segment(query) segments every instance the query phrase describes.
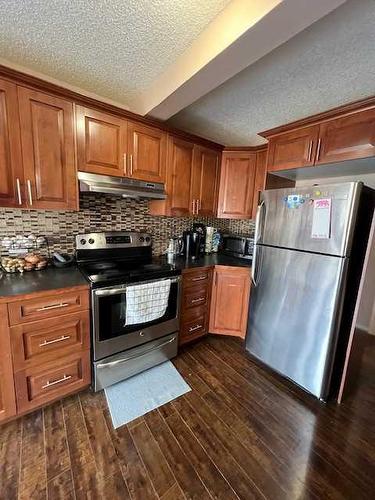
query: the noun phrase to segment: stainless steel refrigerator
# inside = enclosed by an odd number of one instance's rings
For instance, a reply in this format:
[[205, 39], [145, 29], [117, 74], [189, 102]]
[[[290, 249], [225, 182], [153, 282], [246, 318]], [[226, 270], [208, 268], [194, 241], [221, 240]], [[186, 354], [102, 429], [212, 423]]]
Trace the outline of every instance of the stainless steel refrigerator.
[[252, 272], [252, 282], [246, 348], [254, 357], [297, 384], [320, 399], [326, 400], [330, 391], [331, 379], [336, 360], [338, 341], [341, 337], [345, 343], [344, 327], [348, 327], [359, 280], [358, 276], [368, 236], [371, 205], [368, 201], [370, 192], [373, 201], [373, 191], [357, 182], [271, 190], [262, 192], [256, 220], [255, 245]]

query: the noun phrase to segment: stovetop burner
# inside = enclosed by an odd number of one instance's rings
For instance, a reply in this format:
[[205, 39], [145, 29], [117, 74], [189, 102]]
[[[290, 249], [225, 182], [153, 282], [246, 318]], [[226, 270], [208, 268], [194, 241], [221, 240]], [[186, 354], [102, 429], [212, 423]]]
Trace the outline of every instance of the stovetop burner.
[[144, 281], [181, 274], [173, 265], [168, 264], [152, 257], [151, 238], [147, 233], [125, 232], [118, 232], [114, 233], [95, 233], [76, 235], [76, 256], [80, 269], [93, 286], [109, 286], [113, 284], [125, 284], [138, 281]]

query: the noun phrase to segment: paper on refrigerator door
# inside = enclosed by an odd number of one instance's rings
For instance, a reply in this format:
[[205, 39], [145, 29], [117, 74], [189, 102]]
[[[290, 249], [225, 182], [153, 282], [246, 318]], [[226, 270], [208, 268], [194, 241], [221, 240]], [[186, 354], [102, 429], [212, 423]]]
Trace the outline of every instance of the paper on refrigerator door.
[[331, 210], [332, 202], [331, 198], [320, 199], [314, 200], [313, 209], [313, 215], [312, 230], [311, 237], [315, 239], [329, 239], [331, 231]]

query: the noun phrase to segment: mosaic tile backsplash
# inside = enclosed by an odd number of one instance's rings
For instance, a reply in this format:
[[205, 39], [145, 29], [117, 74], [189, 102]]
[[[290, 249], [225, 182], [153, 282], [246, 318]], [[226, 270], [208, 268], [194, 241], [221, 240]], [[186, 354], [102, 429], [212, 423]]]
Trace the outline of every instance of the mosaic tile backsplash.
[[[151, 216], [148, 212], [148, 200], [134, 200], [102, 195], [92, 195], [86, 194], [81, 196], [80, 203], [80, 208], [79, 212], [63, 211], [28, 210], [0, 208], [0, 239], [6, 236], [12, 237], [17, 234], [30, 234], [47, 236], [51, 252], [57, 250], [69, 253], [74, 253], [74, 241], [75, 235], [80, 233], [125, 230], [145, 231], [151, 233], [153, 240], [153, 251], [156, 256], [165, 253], [168, 243], [168, 239], [172, 236], [180, 235], [183, 231], [192, 227], [193, 222], [200, 222], [226, 232], [252, 234], [254, 229], [254, 222], [247, 220], [234, 220], [207, 218], [203, 217], [198, 219]], [[1, 254], [5, 255], [4, 249], [0, 248]]]

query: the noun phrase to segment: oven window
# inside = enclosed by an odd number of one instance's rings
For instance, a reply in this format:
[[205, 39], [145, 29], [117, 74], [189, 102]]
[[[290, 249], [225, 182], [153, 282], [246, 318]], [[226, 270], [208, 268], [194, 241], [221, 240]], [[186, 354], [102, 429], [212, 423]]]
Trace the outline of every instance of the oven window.
[[164, 315], [155, 320], [143, 323], [139, 323], [130, 325], [125, 325], [126, 319], [126, 293], [119, 294], [100, 297], [97, 297], [98, 301], [99, 331], [99, 341], [103, 341], [158, 324], [175, 318], [177, 314], [178, 304], [178, 283], [172, 282], [171, 284], [167, 308]]

